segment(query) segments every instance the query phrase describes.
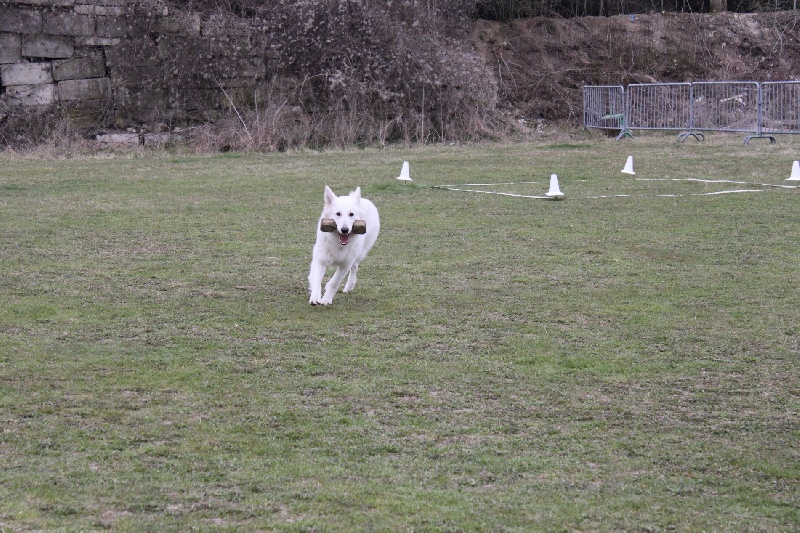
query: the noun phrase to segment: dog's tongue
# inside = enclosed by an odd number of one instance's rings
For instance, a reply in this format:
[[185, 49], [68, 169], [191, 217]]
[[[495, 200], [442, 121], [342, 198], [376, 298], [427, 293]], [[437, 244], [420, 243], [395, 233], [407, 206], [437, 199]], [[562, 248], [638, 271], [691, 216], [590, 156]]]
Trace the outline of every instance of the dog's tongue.
[[347, 234], [339, 233], [339, 238], [341, 245], [347, 245], [348, 243], [349, 238], [349, 234]]

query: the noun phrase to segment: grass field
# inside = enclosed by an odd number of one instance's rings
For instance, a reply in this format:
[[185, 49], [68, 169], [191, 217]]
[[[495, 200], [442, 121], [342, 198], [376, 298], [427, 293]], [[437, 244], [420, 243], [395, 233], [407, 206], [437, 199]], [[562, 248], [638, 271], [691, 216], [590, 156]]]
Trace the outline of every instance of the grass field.
[[[722, 135], [678, 145], [670, 135], [619, 141], [579, 134], [566, 142], [252, 155], [160, 153], [43, 160], [0, 154], [0, 531], [32, 530], [521, 531], [791, 531], [800, 524], [800, 189], [644, 179], [684, 178], [786, 184], [800, 141], [784, 136], [775, 146]], [[308, 306], [307, 273], [325, 183], [342, 195], [358, 185], [382, 212], [382, 234], [361, 269], [355, 293], [337, 295], [331, 307]], [[540, 196], [554, 171], [568, 199], [558, 202], [438, 189], [437, 184], [510, 183], [481, 189]], [[403, 159], [410, 161], [413, 184], [395, 181]], [[634, 155], [636, 177], [619, 173], [628, 155]], [[699, 195], [744, 187], [761, 192]]]

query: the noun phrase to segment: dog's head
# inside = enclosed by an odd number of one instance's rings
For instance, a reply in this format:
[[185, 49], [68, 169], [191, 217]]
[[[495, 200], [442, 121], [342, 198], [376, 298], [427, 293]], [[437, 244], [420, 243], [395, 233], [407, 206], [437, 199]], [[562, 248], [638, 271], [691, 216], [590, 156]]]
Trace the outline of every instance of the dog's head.
[[322, 218], [329, 218], [334, 220], [336, 224], [336, 231], [340, 244], [347, 245], [353, 230], [353, 225], [356, 220], [363, 220], [363, 211], [361, 205], [361, 191], [359, 186], [347, 196], [336, 196], [334, 192], [326, 185], [324, 195], [324, 206]]

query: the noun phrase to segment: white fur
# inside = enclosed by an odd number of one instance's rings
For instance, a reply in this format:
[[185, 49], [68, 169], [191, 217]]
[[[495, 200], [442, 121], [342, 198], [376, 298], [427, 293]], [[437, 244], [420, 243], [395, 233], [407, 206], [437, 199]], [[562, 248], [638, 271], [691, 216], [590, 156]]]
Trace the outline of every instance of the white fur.
[[[348, 271], [349, 275], [343, 292], [351, 292], [355, 286], [358, 267], [376, 241], [380, 227], [379, 214], [373, 203], [362, 197], [360, 187], [346, 196], [336, 196], [327, 185], [324, 192], [324, 208], [320, 217], [320, 222], [324, 217], [336, 220], [337, 232], [322, 232], [318, 221], [316, 242], [313, 248], [309, 277], [310, 303], [328, 305], [332, 303], [333, 298]], [[352, 225], [355, 220], [366, 220], [366, 234], [351, 234]], [[328, 267], [336, 267], [335, 272], [325, 286], [324, 296], [321, 289], [322, 281]], [[342, 235], [347, 235], [347, 245], [341, 243]]]

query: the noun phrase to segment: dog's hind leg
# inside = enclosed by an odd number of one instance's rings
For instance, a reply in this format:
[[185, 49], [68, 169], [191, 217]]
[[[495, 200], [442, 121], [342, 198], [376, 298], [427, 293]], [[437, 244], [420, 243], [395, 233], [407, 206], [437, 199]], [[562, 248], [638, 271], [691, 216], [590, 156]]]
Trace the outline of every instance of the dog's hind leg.
[[357, 277], [357, 272], [360, 265], [356, 262], [351, 266], [347, 282], [343, 290], [343, 292], [347, 293], [352, 291], [356, 285]]
[[331, 278], [325, 286], [324, 294], [319, 303], [327, 305], [332, 303], [334, 294], [336, 293], [343, 280], [346, 273], [347, 273], [347, 269], [342, 267], [337, 267], [336, 270]]

